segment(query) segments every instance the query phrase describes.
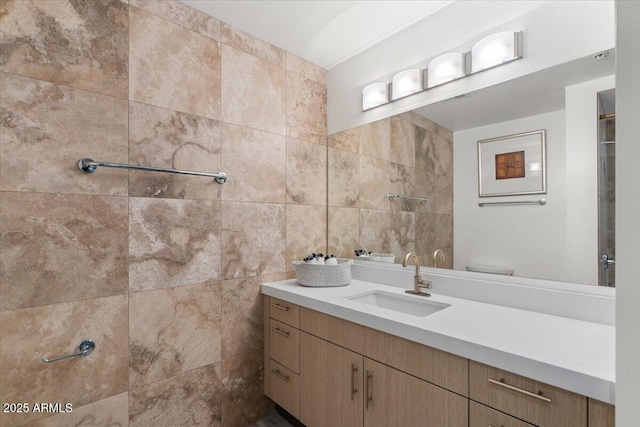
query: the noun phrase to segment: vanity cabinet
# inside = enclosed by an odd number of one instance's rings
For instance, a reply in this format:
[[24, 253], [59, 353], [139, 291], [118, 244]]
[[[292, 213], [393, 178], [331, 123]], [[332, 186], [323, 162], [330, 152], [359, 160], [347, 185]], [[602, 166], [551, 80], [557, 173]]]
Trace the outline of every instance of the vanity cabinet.
[[588, 423], [589, 427], [615, 427], [615, 407], [610, 404], [589, 398], [588, 401]]

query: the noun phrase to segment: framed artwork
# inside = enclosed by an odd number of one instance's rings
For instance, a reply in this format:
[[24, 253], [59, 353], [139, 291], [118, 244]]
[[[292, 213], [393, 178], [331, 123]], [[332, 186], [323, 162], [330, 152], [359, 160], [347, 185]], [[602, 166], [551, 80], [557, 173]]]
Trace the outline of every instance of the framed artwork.
[[482, 140], [478, 140], [478, 179], [479, 197], [487, 197], [521, 195], [546, 193], [546, 134], [545, 129]]

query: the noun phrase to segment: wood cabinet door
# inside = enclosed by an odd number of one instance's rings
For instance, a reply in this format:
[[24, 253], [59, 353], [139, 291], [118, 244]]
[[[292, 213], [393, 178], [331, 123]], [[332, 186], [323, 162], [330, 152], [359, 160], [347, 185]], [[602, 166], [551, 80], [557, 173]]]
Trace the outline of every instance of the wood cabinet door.
[[367, 358], [365, 358], [364, 392], [365, 406], [364, 415], [365, 427], [468, 427], [468, 399], [427, 382]]
[[363, 356], [303, 332], [300, 332], [300, 421], [308, 427], [327, 427], [331, 426], [350, 427], [363, 427]]

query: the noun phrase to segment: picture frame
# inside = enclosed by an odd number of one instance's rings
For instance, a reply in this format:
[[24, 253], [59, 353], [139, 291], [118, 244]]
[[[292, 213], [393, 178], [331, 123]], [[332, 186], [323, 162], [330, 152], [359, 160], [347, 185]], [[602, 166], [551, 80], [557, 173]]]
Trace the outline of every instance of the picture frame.
[[486, 139], [478, 141], [478, 191], [479, 197], [489, 197], [510, 196], [546, 193], [546, 130], [539, 130]]

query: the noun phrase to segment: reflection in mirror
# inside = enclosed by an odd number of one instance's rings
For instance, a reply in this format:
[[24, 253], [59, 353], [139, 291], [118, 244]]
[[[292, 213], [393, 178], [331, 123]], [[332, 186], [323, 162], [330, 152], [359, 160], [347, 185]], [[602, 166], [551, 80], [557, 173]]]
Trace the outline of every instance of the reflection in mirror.
[[[406, 252], [415, 251], [421, 256], [421, 265], [433, 266], [435, 250], [442, 250], [446, 260], [438, 259], [437, 267], [464, 270], [474, 268], [510, 272], [517, 276], [597, 285], [602, 272], [601, 250], [598, 246], [598, 148], [602, 136], [598, 134], [599, 92], [614, 88], [614, 49], [600, 60], [589, 56], [481, 90], [331, 135], [328, 139], [328, 243], [330, 252], [342, 257], [352, 257], [355, 249], [394, 254], [397, 262]], [[545, 194], [478, 198], [478, 141], [538, 130], [546, 130], [546, 154], [547, 188]], [[525, 201], [547, 199], [547, 205], [502, 205], [480, 208], [478, 202]], [[426, 205], [414, 200], [385, 198], [388, 193], [428, 198]]]

